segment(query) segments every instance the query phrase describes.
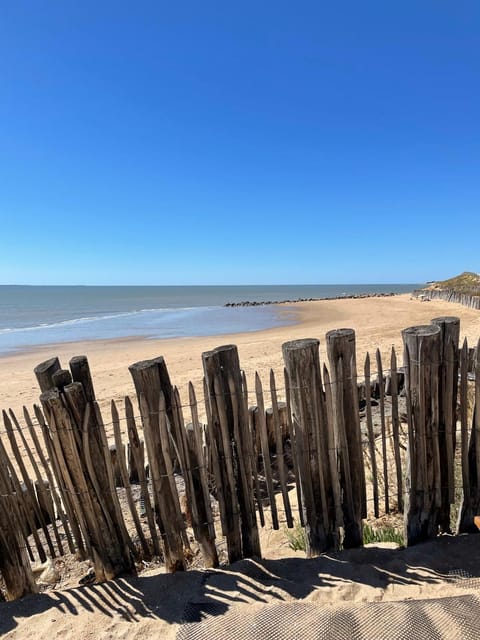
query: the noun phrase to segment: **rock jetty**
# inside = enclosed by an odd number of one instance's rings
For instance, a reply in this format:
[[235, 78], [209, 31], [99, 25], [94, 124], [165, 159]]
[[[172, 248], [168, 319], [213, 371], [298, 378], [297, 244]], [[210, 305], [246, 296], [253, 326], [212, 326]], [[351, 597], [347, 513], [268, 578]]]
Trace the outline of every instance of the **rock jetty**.
[[251, 301], [229, 302], [224, 305], [226, 307], [241, 307], [260, 306], [269, 305], [290, 304], [294, 304], [302, 302], [321, 301], [327, 300], [348, 299], [379, 298], [377, 297], [391, 297], [397, 295], [396, 293], [391, 292], [389, 293], [371, 293], [363, 294], [341, 295], [332, 297], [312, 298], [300, 298], [287, 300], [273, 301]]

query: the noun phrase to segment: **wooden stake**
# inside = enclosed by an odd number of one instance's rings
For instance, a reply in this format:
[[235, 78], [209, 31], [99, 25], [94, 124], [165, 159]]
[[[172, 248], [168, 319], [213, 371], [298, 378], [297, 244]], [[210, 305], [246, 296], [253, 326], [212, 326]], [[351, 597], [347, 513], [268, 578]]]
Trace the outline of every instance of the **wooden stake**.
[[391, 356], [391, 362], [390, 385], [392, 409], [392, 425], [393, 445], [397, 483], [397, 499], [398, 511], [402, 513], [404, 509], [403, 502], [403, 481], [400, 448], [400, 424], [398, 406], [398, 382], [397, 361], [394, 347], [392, 345]]
[[328, 433], [324, 418], [326, 411], [321, 380], [319, 356], [319, 341], [314, 339], [305, 339], [283, 343], [282, 350], [286, 369], [288, 373], [289, 386], [287, 399], [292, 416], [293, 427], [292, 431], [298, 469], [297, 481], [301, 488], [301, 505], [305, 527], [307, 556], [311, 557], [319, 555], [328, 549], [337, 548], [339, 537], [336, 527], [335, 506], [331, 479], [330, 460], [328, 456]]
[[279, 530], [279, 525], [278, 514], [273, 483], [273, 477], [270, 459], [270, 454], [266, 424], [263, 389], [259, 374], [255, 373], [255, 385], [257, 404], [256, 425], [260, 435], [263, 465], [272, 519], [272, 525], [274, 529]]
[[375, 518], [379, 518], [379, 502], [378, 475], [375, 448], [375, 435], [373, 430], [373, 426], [371, 404], [371, 391], [370, 368], [370, 357], [367, 351], [364, 370], [365, 382], [366, 416], [366, 418], [370, 457], [372, 473], [374, 512]]
[[[360, 426], [356, 365], [355, 342], [355, 333], [353, 329], [339, 329], [327, 333], [327, 349], [332, 379], [334, 412], [337, 417], [335, 425], [336, 431], [336, 441], [344, 446], [340, 451], [341, 485], [347, 499], [344, 503], [344, 517], [345, 535], [343, 543], [345, 548], [363, 546], [362, 523], [362, 518], [366, 517], [366, 501], [365, 476]], [[349, 497], [351, 492], [351, 502]]]
[[380, 351], [376, 349], [377, 375], [379, 390], [379, 401], [380, 409], [381, 431], [382, 449], [383, 469], [384, 494], [385, 506], [385, 513], [390, 514], [389, 493], [388, 462], [387, 458], [386, 435], [385, 408], [385, 392], [384, 385], [383, 370]]
[[203, 448], [201, 426], [199, 422], [196, 397], [194, 387], [190, 381], [189, 386], [189, 397], [192, 420], [192, 424], [187, 426], [186, 432], [193, 497], [192, 504], [192, 512], [194, 519], [194, 532], [204, 558], [206, 567], [217, 567], [219, 563], [215, 542], [215, 531], [214, 527], [210, 493], [208, 487], [205, 462], [203, 455]]
[[287, 470], [285, 464], [282, 431], [280, 421], [277, 395], [274, 371], [270, 369], [270, 390], [273, 414], [273, 419], [275, 427], [276, 453], [278, 469], [286, 518], [288, 528], [293, 528], [293, 521], [290, 502], [288, 494], [287, 483]]
[[408, 546], [437, 536], [439, 505], [437, 500], [439, 484], [438, 445], [438, 421], [440, 345], [440, 327], [433, 325], [406, 328], [402, 333], [405, 348], [408, 353], [408, 361], [406, 386], [408, 390], [407, 407], [410, 405], [412, 423], [409, 436], [415, 440], [410, 448], [408, 468], [410, 474], [414, 473], [414, 480], [408, 481], [405, 505], [405, 536]]
[[[48, 499], [46, 493], [44, 481], [41, 476], [37, 463], [27, 442], [20, 425], [13, 411], [10, 409], [10, 416], [22, 441], [22, 445], [27, 454], [33, 469], [37, 482], [38, 491], [42, 495], [44, 504], [48, 504]], [[44, 516], [36, 499], [35, 501], [38, 505], [39, 510], [41, 514], [39, 521], [42, 527], [52, 559], [56, 556], [55, 551], [45, 520]], [[60, 553], [63, 555], [63, 550], [61, 542], [55, 522], [55, 516], [51, 511], [49, 514], [52, 524]], [[24, 478], [24, 483], [29, 478], [22, 460], [21, 472]], [[11, 438], [15, 439], [13, 433]]]
[[135, 461], [135, 465], [138, 472], [141, 492], [141, 497], [143, 498], [147, 520], [150, 532], [154, 555], [160, 556], [161, 552], [154, 518], [154, 514], [150, 498], [145, 470], [144, 449], [140, 441], [135, 421], [133, 407], [130, 399], [127, 395], [125, 398], [125, 410], [129, 440], [131, 451]]
[[[178, 494], [172, 490], [170, 480], [165, 461], [172, 458], [169, 439], [162, 441], [160, 433], [160, 397], [163, 392], [166, 405], [166, 411], [169, 422], [173, 421], [172, 407], [171, 403], [172, 391], [163, 357], [155, 359], [135, 363], [129, 367], [136, 389], [140, 407], [155, 498], [157, 523], [163, 538], [165, 549], [165, 562], [167, 571], [172, 572], [185, 569], [185, 558], [182, 532], [175, 529], [173, 525], [177, 518]], [[162, 418], [165, 419], [165, 411]]]
[[440, 386], [439, 391], [440, 395], [439, 414], [439, 436], [438, 441], [440, 461], [440, 480], [441, 506], [439, 516], [439, 525], [441, 532], [451, 533], [450, 518], [450, 508], [455, 500], [455, 468], [456, 424], [456, 412], [458, 381], [458, 348], [460, 329], [460, 319], [456, 317], [440, 317], [432, 319], [432, 324], [439, 326], [441, 343], [440, 350], [441, 361], [440, 366]]
[[112, 399], [111, 404], [112, 422], [114, 430], [114, 435], [118, 458], [119, 468], [126, 494], [128, 504], [140, 541], [144, 557], [151, 558], [150, 550], [145, 537], [143, 531], [134, 501], [128, 477], [128, 473], [125, 460], [125, 448], [122, 442], [120, 428], [120, 424], [118, 411], [115, 403]]
[[297, 449], [295, 445], [295, 436], [293, 428], [292, 412], [290, 400], [291, 394], [291, 388], [289, 375], [285, 366], [284, 371], [286, 402], [287, 429], [290, 436], [290, 440], [294, 471], [299, 519], [301, 527], [305, 528], [305, 523], [303, 511], [303, 504], [299, 471], [297, 455]]

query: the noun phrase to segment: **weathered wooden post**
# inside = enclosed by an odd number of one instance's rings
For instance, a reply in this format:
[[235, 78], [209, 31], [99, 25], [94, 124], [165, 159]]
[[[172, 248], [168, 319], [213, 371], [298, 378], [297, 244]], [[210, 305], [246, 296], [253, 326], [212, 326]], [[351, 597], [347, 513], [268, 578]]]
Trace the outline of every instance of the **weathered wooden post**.
[[385, 504], [385, 513], [390, 514], [390, 493], [388, 467], [387, 440], [385, 412], [385, 391], [383, 369], [380, 350], [376, 349], [377, 376], [379, 391], [379, 401], [380, 415], [381, 429], [382, 451], [383, 471], [384, 498]]
[[115, 443], [109, 445], [110, 458], [113, 471], [114, 483], [116, 487], [124, 487], [124, 481], [122, 476], [121, 467], [121, 459], [122, 454]]
[[243, 557], [261, 557], [261, 551], [255, 513], [251, 448], [250, 441], [252, 437], [249, 424], [248, 407], [244, 401], [242, 379], [237, 348], [235, 345], [226, 345], [202, 354], [206, 388], [205, 402], [208, 406], [208, 421], [209, 437], [214, 446], [218, 462], [215, 466], [216, 482], [221, 484], [223, 496], [220, 506], [224, 506], [223, 522], [227, 545], [229, 561], [233, 562]]
[[297, 482], [301, 489], [301, 506], [305, 528], [307, 557], [314, 557], [330, 549], [339, 548], [339, 527], [341, 523], [337, 523], [333, 483], [333, 475], [337, 473], [336, 468], [332, 468], [329, 456], [329, 439], [326, 415], [326, 401], [321, 378], [319, 356], [319, 341], [315, 339], [303, 339], [283, 343], [282, 349], [289, 386], [287, 392], [289, 405], [292, 415], [292, 444], [295, 454], [298, 472]]
[[215, 542], [215, 532], [206, 472], [203, 456], [202, 429], [198, 419], [195, 393], [192, 385], [190, 383], [189, 391], [190, 407], [192, 414], [193, 424], [186, 426], [182, 409], [180, 397], [177, 387], [173, 387], [173, 421], [170, 436], [174, 440], [176, 454], [184, 481], [186, 498], [185, 513], [187, 521], [194, 531], [195, 538], [199, 544], [206, 567], [218, 567], [218, 557]]
[[467, 389], [468, 363], [468, 354], [466, 340], [461, 355], [461, 400], [462, 446], [463, 497], [458, 520], [457, 533], [479, 533], [474, 521], [474, 517], [480, 514], [480, 339], [476, 350], [475, 367], [475, 405], [469, 443], [467, 437], [468, 432], [467, 417], [467, 404], [468, 393]]
[[398, 390], [399, 386], [398, 381], [397, 361], [396, 354], [394, 347], [392, 345], [391, 353], [390, 376], [391, 416], [392, 414], [392, 428], [393, 444], [397, 484], [397, 504], [399, 513], [403, 513], [404, 509], [403, 486], [403, 479], [401, 459], [400, 448], [400, 422], [398, 404]]
[[450, 505], [455, 502], [455, 474], [454, 470], [456, 441], [456, 416], [459, 360], [458, 355], [458, 347], [460, 331], [460, 319], [456, 317], [447, 317], [432, 318], [432, 324], [440, 327], [440, 351], [441, 361], [439, 373], [440, 377], [440, 398], [439, 441], [440, 466], [442, 503], [438, 518], [440, 531], [450, 533], [451, 529], [450, 522]]
[[34, 368], [34, 372], [38, 382], [40, 389], [42, 393], [50, 389], [54, 388], [53, 379], [53, 374], [61, 369], [59, 358], [55, 357], [41, 363]]
[[326, 336], [332, 388], [332, 397], [335, 420], [335, 433], [339, 459], [340, 475], [340, 482], [343, 493], [344, 540], [342, 545], [346, 548], [363, 546], [362, 518], [366, 518], [366, 486], [360, 425], [357, 380], [355, 338], [355, 333], [353, 329], [344, 328], [328, 332]]
[[189, 466], [188, 475], [190, 479], [190, 486], [194, 532], [200, 547], [207, 567], [217, 567], [219, 562], [215, 542], [215, 531], [211, 506], [211, 498], [209, 490], [204, 456], [203, 452], [202, 427], [199, 421], [196, 397], [193, 385], [189, 383], [189, 397], [192, 423], [186, 426], [187, 457]]
[[407, 410], [409, 414], [409, 445], [408, 449], [405, 506], [405, 539], [408, 546], [435, 537], [438, 532], [438, 522], [441, 505], [441, 481], [438, 426], [440, 413], [440, 379], [439, 375], [441, 340], [441, 328], [435, 325], [425, 325], [405, 329], [402, 333], [405, 350], [405, 357], [407, 397]]
[[266, 422], [266, 413], [264, 405], [264, 400], [263, 387], [258, 372], [255, 373], [255, 389], [256, 393], [257, 407], [254, 413], [254, 419], [256, 431], [259, 436], [261, 448], [262, 458], [263, 473], [265, 477], [267, 491], [270, 504], [270, 508], [272, 519], [272, 525], [275, 530], [279, 530], [279, 522], [273, 481], [273, 477]]
[[373, 426], [371, 403], [371, 391], [370, 368], [370, 357], [367, 351], [364, 368], [365, 386], [366, 417], [366, 421], [368, 440], [372, 474], [373, 493], [374, 513], [375, 517], [379, 518], [379, 502], [378, 479], [378, 475], [375, 448], [375, 438]]
[[[34, 405], [35, 416], [41, 428], [46, 451], [44, 458], [44, 468], [49, 469], [47, 459], [49, 460], [59, 493], [57, 507], [63, 523], [69, 544], [70, 553], [77, 553], [79, 558], [85, 560], [87, 557], [84, 541], [78, 520], [76, 516], [75, 503], [76, 496], [73, 490], [73, 485], [69, 485], [65, 476], [69, 477], [68, 470], [60, 462], [64, 460], [63, 455], [57, 448], [58, 440], [54, 439], [53, 432], [50, 428], [41, 409], [38, 405]], [[30, 423], [30, 433], [34, 441], [38, 440], [32, 423]], [[36, 445], [37, 451], [40, 452], [41, 448], [38, 441]], [[71, 535], [69, 535], [69, 528], [71, 528]], [[62, 473], [62, 469], [65, 469], [65, 473]]]
[[0, 572], [5, 582], [7, 599], [12, 600], [19, 598], [37, 591], [35, 582], [21, 531], [20, 524], [15, 516], [17, 507], [15, 495], [9, 495], [6, 487], [0, 477]]
[[[88, 555], [94, 563], [97, 581], [113, 578], [124, 573], [136, 573], [133, 558], [133, 545], [126, 530], [115, 488], [110, 456], [104, 425], [98, 406], [94, 400], [93, 387], [86, 357], [83, 361], [83, 371], [87, 381], [87, 394], [84, 389], [83, 383], [79, 381], [68, 384], [68, 376], [60, 368], [57, 361], [54, 372], [49, 361], [38, 366], [35, 370], [43, 391], [41, 398], [47, 424], [42, 425], [46, 445], [55, 461], [54, 466], [55, 474], [64, 499], [69, 505], [69, 518], [74, 520], [82, 535]], [[82, 552], [83, 544], [78, 533], [73, 532]], [[56, 382], [60, 383], [60, 389], [52, 386]], [[51, 371], [50, 376], [46, 376], [45, 371]]]
[[75, 356], [70, 360], [69, 364], [72, 376], [73, 382], [81, 382], [87, 402], [92, 402], [96, 399], [90, 368], [88, 363], [87, 356]]
[[7, 599], [12, 600], [19, 598], [27, 594], [36, 592], [36, 587], [29, 560], [22, 524], [20, 510], [21, 508], [18, 495], [16, 495], [17, 489], [13, 488], [8, 461], [4, 455], [5, 450], [2, 444], [0, 451], [0, 571], [5, 582]]
[[[34, 490], [34, 486], [30, 478], [17, 442], [15, 436], [12, 423], [8, 415], [3, 411], [3, 420], [9, 439], [12, 452], [16, 460], [23, 482], [25, 489], [25, 502], [30, 508], [30, 521], [32, 528], [32, 533], [37, 537], [36, 529], [42, 527], [49, 549], [51, 557], [55, 557], [55, 551], [36, 495]], [[39, 546], [39, 558], [41, 562], [45, 562], [46, 556], [43, 546]], [[12, 417], [16, 421], [15, 415], [11, 412]]]
[[132, 403], [128, 395], [125, 399], [125, 411], [130, 449], [138, 475], [138, 479], [141, 490], [141, 498], [143, 502], [144, 514], [146, 515], [149, 528], [154, 555], [160, 556], [161, 552], [157, 531], [155, 524], [154, 511], [150, 499], [146, 475], [145, 460], [144, 442], [140, 441], [134, 415], [134, 411]]
[[[53, 471], [54, 459], [50, 459], [50, 466], [41, 445], [28, 410], [24, 407], [23, 413], [25, 421], [27, 425], [31, 439], [37, 453], [39, 461], [47, 477], [46, 483], [40, 476], [40, 470], [37, 474], [37, 479], [41, 480], [40, 485], [40, 492], [47, 492], [49, 496], [44, 499], [47, 504], [53, 501], [56, 509], [56, 516], [60, 518], [67, 541], [70, 552], [74, 553], [75, 549], [71, 532], [60, 497], [57, 492], [54, 481], [54, 474], [57, 479], [60, 476]], [[62, 542], [55, 521], [55, 510], [52, 504], [52, 525], [60, 554], [64, 555]], [[30, 461], [34, 470], [39, 468], [28, 446], [22, 429], [18, 426], [18, 432], [22, 440], [23, 446], [29, 452]]]
[[163, 420], [173, 424], [172, 400], [172, 388], [167, 368], [163, 358], [159, 358], [137, 362], [129, 367], [134, 383], [140, 407], [155, 500], [156, 519], [164, 542], [166, 571], [171, 572], [185, 569], [185, 527], [181, 513], [178, 495], [172, 488], [173, 475], [168, 472], [172, 466], [171, 444], [168, 437], [162, 437], [160, 429]]

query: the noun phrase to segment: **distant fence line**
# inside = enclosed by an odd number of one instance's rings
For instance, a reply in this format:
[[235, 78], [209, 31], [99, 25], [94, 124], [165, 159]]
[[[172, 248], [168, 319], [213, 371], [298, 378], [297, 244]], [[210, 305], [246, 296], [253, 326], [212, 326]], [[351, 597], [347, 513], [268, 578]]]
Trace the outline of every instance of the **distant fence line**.
[[[259, 531], [263, 527], [292, 527], [299, 522], [305, 529], [307, 557], [331, 550], [363, 545], [362, 523], [370, 510], [377, 517], [394, 509], [404, 513], [405, 542], [410, 545], [451, 530], [451, 507], [460, 488], [463, 494], [455, 531], [460, 533], [476, 531], [473, 520], [480, 508], [480, 411], [472, 410], [480, 401], [480, 357], [465, 344], [459, 349], [460, 319], [450, 317], [433, 319], [432, 324], [403, 330], [403, 367], [398, 366], [394, 348], [385, 370], [379, 350], [375, 354], [376, 373], [372, 373], [369, 353], [361, 370], [357, 372], [355, 334], [352, 329], [331, 330], [326, 337], [328, 366], [320, 363], [318, 339], [297, 340], [283, 344], [284, 374], [278, 381], [272, 371], [264, 382], [257, 373], [250, 391], [234, 345], [223, 346], [203, 354], [204, 384], [199, 393], [190, 382], [188, 402], [183, 404], [162, 357], [136, 363], [129, 367], [137, 394], [136, 403], [127, 397], [122, 407], [111, 401], [111, 419], [103, 420], [86, 357], [74, 357], [66, 370], [55, 357], [34, 368], [41, 393], [40, 404], [19, 419], [11, 410], [2, 412], [5, 431], [0, 434], [0, 570], [10, 599], [35, 591], [30, 562], [71, 553], [92, 561], [97, 581], [136, 571], [135, 563], [159, 555], [169, 572], [185, 569], [192, 554], [192, 534], [207, 568], [219, 564], [219, 538], [224, 540], [228, 562], [262, 554]], [[107, 440], [107, 425], [113, 427], [113, 441]], [[291, 498], [295, 484], [297, 508]]]
[[460, 304], [475, 309], [480, 309], [480, 296], [460, 293], [450, 289], [423, 289], [419, 290], [415, 290], [412, 295], [417, 298], [421, 298], [425, 300], [432, 300], [439, 299]]

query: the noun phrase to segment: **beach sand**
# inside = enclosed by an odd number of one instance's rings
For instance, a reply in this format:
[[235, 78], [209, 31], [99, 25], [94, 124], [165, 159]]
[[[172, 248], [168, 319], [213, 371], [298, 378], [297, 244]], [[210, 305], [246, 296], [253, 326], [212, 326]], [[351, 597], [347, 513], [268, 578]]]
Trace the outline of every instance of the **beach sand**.
[[[266, 529], [261, 532], [262, 551], [266, 560], [263, 566], [249, 560], [210, 574], [195, 570], [182, 575], [164, 576], [161, 570], [147, 572], [138, 577], [105, 584], [51, 592], [12, 603], [0, 604], [0, 636], [8, 638], [153, 638], [174, 640], [188, 603], [198, 606], [200, 616], [211, 610], [212, 601], [226, 625], [232, 614], [232, 628], [225, 627], [221, 637], [243, 637], [238, 626], [238, 614], [244, 621], [262, 607], [299, 600], [327, 608], [356, 607], [363, 602], [409, 601], [413, 598], [436, 598], [474, 594], [480, 583], [480, 565], [477, 536], [453, 538], [444, 536], [437, 541], [405, 550], [363, 549], [334, 554], [310, 561], [303, 560], [303, 553], [291, 551], [283, 534]], [[17, 412], [39, 400], [33, 369], [37, 363], [57, 355], [65, 368], [73, 355], [88, 355], [98, 400], [105, 411], [111, 399], [121, 400], [126, 394], [135, 395], [128, 367], [131, 363], [161, 355], [165, 357], [172, 381], [184, 397], [190, 379], [199, 390], [202, 377], [201, 353], [220, 345], [232, 343], [238, 345], [241, 364], [251, 388], [256, 370], [266, 382], [270, 367], [279, 375], [283, 367], [281, 346], [284, 341], [307, 337], [319, 338], [321, 359], [325, 361], [325, 333], [331, 329], [350, 327], [356, 330], [359, 374], [366, 352], [380, 348], [387, 369], [391, 346], [395, 345], [400, 363], [402, 359], [401, 330], [412, 325], [429, 324], [432, 318], [447, 315], [461, 317], [461, 338], [466, 337], [474, 347], [480, 334], [480, 312], [442, 301], [421, 302], [402, 294], [394, 297], [300, 303], [284, 310], [296, 314], [296, 325], [252, 333], [171, 340], [124, 340], [54, 345], [0, 358], [0, 409], [12, 408]], [[454, 574], [469, 576], [462, 590], [452, 583]], [[350, 618], [355, 614], [351, 608], [347, 613]]]
[[442, 301], [422, 302], [404, 294], [392, 297], [353, 299], [344, 299], [298, 303], [284, 308], [283, 312], [296, 318], [296, 324], [262, 331], [229, 335], [158, 340], [134, 339], [83, 342], [51, 345], [0, 358], [0, 408], [19, 412], [23, 405], [29, 406], [38, 401], [39, 393], [33, 370], [37, 364], [53, 356], [58, 356], [63, 367], [68, 368], [69, 359], [76, 355], [86, 355], [89, 360], [98, 401], [102, 409], [108, 406], [111, 399], [120, 400], [126, 395], [134, 396], [134, 389], [128, 366], [140, 360], [164, 356], [172, 381], [179, 389], [181, 396], [186, 399], [187, 385], [190, 380], [200, 392], [202, 376], [202, 353], [220, 345], [232, 343], [238, 345], [241, 367], [245, 370], [250, 390], [256, 370], [266, 382], [270, 367], [280, 376], [283, 370], [281, 345], [288, 340], [303, 338], [318, 338], [320, 342], [320, 358], [325, 361], [325, 335], [327, 331], [344, 327], [352, 328], [356, 331], [358, 371], [361, 376], [365, 354], [369, 350], [372, 358], [377, 348], [381, 350], [384, 368], [389, 368], [390, 348], [395, 346], [400, 364], [402, 360], [402, 348], [401, 330], [414, 325], [430, 324], [431, 318], [448, 315], [461, 317], [461, 339], [466, 336], [471, 346], [475, 346], [480, 335], [480, 312], [459, 305]]

